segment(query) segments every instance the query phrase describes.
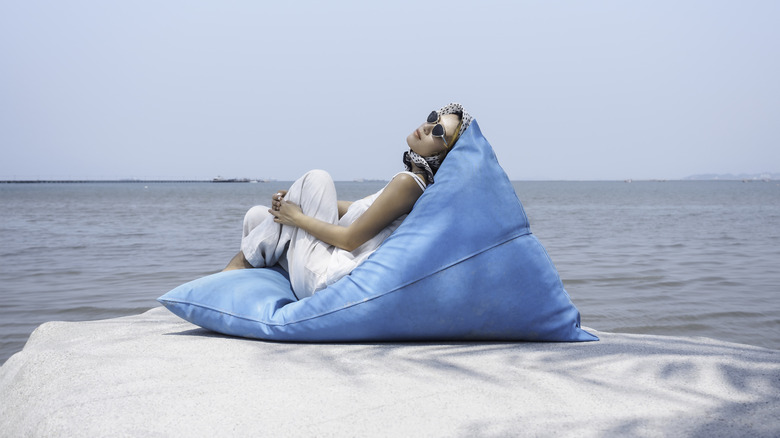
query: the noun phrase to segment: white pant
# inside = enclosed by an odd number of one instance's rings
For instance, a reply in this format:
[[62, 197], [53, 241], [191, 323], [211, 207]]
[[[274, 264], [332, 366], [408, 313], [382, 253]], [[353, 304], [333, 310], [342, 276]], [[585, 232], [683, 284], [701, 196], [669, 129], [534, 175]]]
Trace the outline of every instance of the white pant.
[[[244, 219], [241, 249], [248, 262], [256, 268], [273, 266], [278, 263], [288, 270], [293, 290], [299, 299], [309, 296], [326, 286], [326, 274], [333, 247], [312, 236], [307, 232], [296, 227], [284, 226], [274, 222], [274, 217], [265, 206], [254, 206], [247, 212]], [[312, 170], [293, 183], [284, 199], [301, 206], [304, 214], [332, 224], [338, 224], [338, 207], [336, 190], [332, 179], [327, 172], [320, 170]]]

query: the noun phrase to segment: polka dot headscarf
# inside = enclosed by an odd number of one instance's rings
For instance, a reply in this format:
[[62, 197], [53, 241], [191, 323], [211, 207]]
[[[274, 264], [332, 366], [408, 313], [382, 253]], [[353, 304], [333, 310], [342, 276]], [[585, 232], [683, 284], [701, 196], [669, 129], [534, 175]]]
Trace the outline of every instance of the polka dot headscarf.
[[[473, 119], [471, 115], [467, 113], [465, 109], [461, 104], [457, 103], [451, 103], [441, 108], [438, 112], [439, 116], [442, 116], [448, 114], [457, 114], [461, 116], [462, 122], [457, 136], [458, 140], [468, 127]], [[451, 145], [450, 148], [451, 149], [457, 141]]]
[[[411, 164], [413, 163], [424, 170], [426, 178], [428, 184], [433, 184], [434, 180], [434, 175], [441, 164], [443, 158], [438, 155], [429, 157], [423, 157], [410, 150], [403, 154], [403, 162], [407, 171], [411, 171]], [[458, 103], [451, 103], [438, 110], [439, 117], [448, 114], [458, 114], [461, 118], [461, 125], [455, 141], [450, 145], [449, 150], [453, 148], [462, 134], [468, 127], [473, 119], [471, 115], [466, 112], [464, 107]]]

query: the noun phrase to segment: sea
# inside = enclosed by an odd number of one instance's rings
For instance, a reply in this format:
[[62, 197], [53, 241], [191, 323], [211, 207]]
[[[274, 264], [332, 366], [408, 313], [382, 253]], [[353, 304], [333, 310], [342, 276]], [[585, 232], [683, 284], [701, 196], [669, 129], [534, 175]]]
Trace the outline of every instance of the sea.
[[[600, 331], [702, 337], [780, 349], [780, 181], [616, 181], [594, 182], [519, 181], [512, 184], [529, 217], [533, 232], [547, 250], [581, 316], [583, 325]], [[268, 204], [271, 195], [290, 182], [228, 183], [198, 182], [133, 182], [112, 182], [0, 184], [0, 364], [22, 349], [32, 331], [43, 322], [96, 320], [138, 314], [157, 306], [156, 298], [182, 283], [219, 271], [238, 250], [243, 214], [252, 205]], [[355, 200], [377, 191], [386, 183], [379, 181], [337, 182], [340, 199]]]

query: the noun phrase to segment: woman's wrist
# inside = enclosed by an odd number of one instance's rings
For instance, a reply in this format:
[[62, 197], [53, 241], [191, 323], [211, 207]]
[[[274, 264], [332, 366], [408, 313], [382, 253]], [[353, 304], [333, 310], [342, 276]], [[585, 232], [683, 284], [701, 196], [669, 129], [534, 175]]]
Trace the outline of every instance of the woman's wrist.
[[312, 224], [313, 218], [304, 214], [301, 210], [297, 210], [291, 215], [290, 219], [295, 227], [301, 228], [305, 231], [310, 232]]
[[305, 231], [305, 224], [307, 216], [300, 211], [296, 211], [290, 218], [293, 224], [293, 226], [304, 229]]

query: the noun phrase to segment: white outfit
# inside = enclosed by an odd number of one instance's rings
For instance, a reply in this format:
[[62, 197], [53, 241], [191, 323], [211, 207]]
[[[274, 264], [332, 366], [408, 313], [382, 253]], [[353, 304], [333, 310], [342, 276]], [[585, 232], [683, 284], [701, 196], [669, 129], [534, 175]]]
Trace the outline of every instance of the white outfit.
[[[299, 228], [277, 224], [266, 206], [255, 206], [248, 211], [244, 219], [241, 249], [248, 262], [255, 267], [269, 267], [278, 263], [289, 272], [293, 290], [299, 299], [309, 296], [347, 275], [374, 252], [380, 245], [401, 223], [406, 215], [400, 217], [361, 246], [350, 252], [325, 243]], [[329, 223], [348, 226], [364, 213], [385, 189], [351, 204], [347, 212], [339, 219], [335, 185], [327, 171], [313, 170], [294, 182], [284, 199], [301, 206], [304, 214]], [[410, 172], [399, 172], [411, 175], [423, 191], [425, 186], [418, 176]]]

